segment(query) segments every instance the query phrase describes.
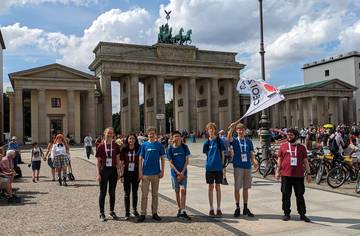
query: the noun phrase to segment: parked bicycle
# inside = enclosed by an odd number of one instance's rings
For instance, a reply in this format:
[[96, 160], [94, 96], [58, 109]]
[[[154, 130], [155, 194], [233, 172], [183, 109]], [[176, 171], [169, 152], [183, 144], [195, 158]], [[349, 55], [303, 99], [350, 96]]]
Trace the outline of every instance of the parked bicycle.
[[347, 181], [355, 181], [358, 179], [359, 169], [358, 171], [359, 168], [356, 169], [354, 165], [351, 164], [351, 162], [345, 160], [345, 158], [340, 161], [336, 161], [335, 163], [335, 167], [330, 170], [327, 177], [327, 182], [329, 186], [333, 188], [337, 188], [341, 186]]

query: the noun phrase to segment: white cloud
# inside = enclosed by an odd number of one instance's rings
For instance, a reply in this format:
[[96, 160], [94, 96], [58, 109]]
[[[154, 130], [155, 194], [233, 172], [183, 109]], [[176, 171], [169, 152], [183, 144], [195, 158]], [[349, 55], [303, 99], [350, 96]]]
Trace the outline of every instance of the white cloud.
[[358, 50], [360, 49], [360, 20], [358, 20], [355, 24], [345, 29], [340, 33], [339, 38], [340, 44], [339, 48], [344, 52]]

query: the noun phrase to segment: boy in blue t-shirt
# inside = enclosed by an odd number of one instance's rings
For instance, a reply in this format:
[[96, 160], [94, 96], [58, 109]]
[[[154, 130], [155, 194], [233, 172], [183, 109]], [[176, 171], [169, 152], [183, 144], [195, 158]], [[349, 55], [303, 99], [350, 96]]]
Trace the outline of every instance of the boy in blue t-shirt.
[[172, 144], [168, 146], [167, 153], [167, 157], [169, 161], [169, 164], [171, 168], [171, 174], [172, 186], [175, 191], [177, 204], [179, 208], [177, 216], [185, 219], [190, 221], [190, 217], [187, 214], [185, 210], [186, 202], [187, 175], [187, 166], [189, 162], [190, 152], [188, 146], [182, 143], [181, 133], [178, 131], [174, 131], [172, 134]]
[[[161, 218], [157, 215], [158, 205], [158, 195], [160, 177], [161, 179], [164, 175], [164, 167], [165, 163], [164, 156], [165, 158], [165, 153], [163, 145], [156, 140], [156, 128], [150, 126], [147, 130], [148, 137], [148, 141], [141, 146], [139, 158], [139, 177], [142, 181], [141, 189], [142, 191], [141, 206], [141, 214], [137, 221], [142, 223], [145, 219], [149, 189], [151, 183], [152, 201], [152, 217], [154, 220], [161, 221]], [[161, 169], [160, 166], [160, 159], [161, 161]]]
[[[227, 137], [232, 147], [233, 153], [234, 181], [235, 181], [234, 188], [234, 192], [236, 204], [236, 208], [234, 213], [234, 217], [240, 217], [240, 208], [239, 204], [240, 200], [240, 189], [243, 188], [243, 194], [244, 206], [243, 215], [246, 215], [250, 217], [255, 217], [248, 208], [248, 189], [251, 188], [252, 180], [252, 162], [256, 168], [258, 164], [255, 158], [253, 151], [254, 150], [252, 141], [245, 137], [245, 131], [246, 129], [244, 125], [240, 123], [232, 123], [228, 132]], [[237, 137], [233, 137], [233, 133], [236, 127]]]
[[223, 180], [223, 174], [224, 152], [226, 149], [224, 143], [220, 138], [216, 136], [216, 127], [215, 123], [209, 123], [205, 126], [209, 136], [208, 140], [204, 144], [203, 149], [203, 153], [206, 154], [207, 159], [206, 160], [206, 182], [209, 186], [208, 190], [208, 194], [210, 209], [209, 216], [215, 216], [213, 205], [213, 196], [214, 182], [215, 184], [216, 193], [217, 199], [217, 209], [216, 216], [220, 217], [222, 216], [221, 205], [221, 192], [220, 185]]

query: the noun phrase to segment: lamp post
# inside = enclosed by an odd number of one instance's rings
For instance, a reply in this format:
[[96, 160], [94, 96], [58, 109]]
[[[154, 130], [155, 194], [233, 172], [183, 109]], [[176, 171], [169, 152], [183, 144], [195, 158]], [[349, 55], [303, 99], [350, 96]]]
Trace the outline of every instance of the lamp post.
[[[260, 129], [260, 133], [262, 148], [262, 157], [263, 159], [267, 157], [269, 153], [271, 134], [270, 129], [269, 131], [270, 126], [270, 122], [268, 118], [267, 111], [268, 110], [263, 110], [262, 112], [261, 119], [259, 123]], [[262, 4], [262, 0], [259, 0], [260, 20], [260, 51], [259, 51], [261, 58], [261, 77], [264, 82], [265, 80], [265, 61], [264, 56], [265, 52], [264, 48], [263, 31], [263, 17]]]

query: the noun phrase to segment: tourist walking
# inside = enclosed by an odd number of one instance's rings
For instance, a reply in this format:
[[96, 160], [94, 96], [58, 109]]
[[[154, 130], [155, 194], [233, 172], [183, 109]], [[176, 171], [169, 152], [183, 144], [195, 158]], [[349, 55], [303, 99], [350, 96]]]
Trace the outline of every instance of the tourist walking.
[[132, 195], [132, 205], [133, 215], [136, 217], [140, 216], [137, 211], [138, 196], [139, 178], [139, 156], [140, 146], [136, 134], [129, 134], [126, 138], [123, 146], [121, 149], [120, 158], [121, 164], [124, 168], [123, 175], [123, 180], [122, 178], [125, 193], [124, 197], [125, 207], [126, 212], [125, 215], [125, 219], [129, 219], [130, 215], [130, 195]]
[[[42, 150], [35, 141], [32, 145], [31, 154], [31, 158], [32, 176], [32, 180], [35, 184], [37, 179], [38, 182], [39, 180], [39, 176], [41, 164], [41, 160], [44, 158], [44, 154]], [[35, 179], [36, 177], [36, 181]]]
[[112, 127], [110, 127], [105, 129], [104, 134], [104, 140], [98, 146], [95, 155], [97, 159], [96, 164], [96, 179], [99, 183], [100, 187], [99, 203], [100, 213], [99, 217], [101, 222], [106, 221], [104, 210], [107, 187], [109, 185], [109, 191], [110, 212], [109, 216], [116, 220], [118, 217], [114, 211], [115, 203], [115, 195], [117, 183], [118, 179], [122, 177], [122, 169], [120, 163], [120, 149], [113, 139], [114, 131]]
[[141, 189], [142, 193], [141, 204], [141, 214], [139, 218], [138, 217], [138, 222], [144, 222], [147, 210], [148, 193], [151, 185], [152, 203], [152, 218], [157, 221], [162, 221], [158, 214], [158, 195], [159, 183], [160, 179], [164, 176], [165, 156], [165, 151], [163, 145], [159, 142], [155, 140], [157, 139], [156, 132], [156, 128], [150, 126], [147, 130], [148, 140], [141, 147], [139, 163], [139, 177], [142, 181]]
[[221, 189], [220, 185], [223, 180], [223, 174], [224, 152], [226, 149], [224, 144], [222, 140], [216, 135], [216, 127], [215, 123], [208, 123], [206, 126], [206, 130], [209, 136], [207, 141], [203, 144], [203, 152], [206, 156], [206, 167], [205, 165], [206, 173], [206, 182], [208, 185], [208, 198], [210, 207], [209, 216], [215, 216], [213, 205], [213, 197], [214, 183], [215, 185], [216, 194], [217, 200], [217, 206], [216, 217], [222, 217], [221, 204]]
[[92, 142], [93, 142], [92, 138], [89, 133], [84, 139], [84, 146], [87, 159], [89, 159], [91, 154], [93, 154], [92, 146]]
[[187, 145], [182, 142], [181, 133], [178, 131], [173, 131], [171, 139], [173, 144], [169, 144], [167, 151], [167, 159], [169, 160], [169, 164], [171, 169], [171, 176], [170, 174], [173, 189], [175, 190], [176, 200], [178, 206], [178, 210], [177, 217], [183, 218], [187, 220], [191, 219], [187, 214], [185, 209], [186, 207], [186, 194], [187, 184], [188, 178], [187, 167], [189, 163], [190, 151]]
[[[296, 199], [298, 213], [300, 214], [300, 219], [306, 222], [310, 222], [310, 219], [306, 215], [306, 208], [304, 196], [305, 191], [304, 178], [304, 165], [307, 173], [310, 173], [310, 169], [309, 164], [307, 157], [307, 151], [304, 145], [297, 143], [299, 136], [299, 132], [295, 129], [288, 129], [288, 135], [287, 142], [281, 145], [278, 154], [278, 163], [275, 176], [277, 180], [281, 178], [282, 208], [284, 212], [283, 220], [286, 221], [290, 220], [291, 204], [291, 198], [292, 188], [294, 188]], [[311, 175], [307, 174], [306, 178], [308, 182], [311, 182]]]
[[[252, 167], [251, 162], [254, 166], [256, 168], [258, 164], [253, 153], [254, 149], [251, 139], [245, 137], [246, 130], [244, 125], [240, 123], [233, 123], [230, 127], [227, 137], [232, 147], [233, 153], [234, 180], [234, 193], [236, 205], [236, 208], [234, 213], [234, 217], [240, 217], [240, 189], [243, 188], [243, 200], [244, 202], [243, 215], [246, 215], [250, 217], [255, 217], [248, 207], [248, 201], [249, 195], [248, 190], [252, 185]], [[233, 133], [236, 128], [237, 138], [233, 138]]]
[[67, 167], [69, 164], [69, 148], [67, 143], [63, 135], [62, 134], [58, 134], [55, 138], [54, 142], [52, 146], [51, 154], [53, 161], [53, 165], [58, 178], [58, 181], [60, 186], [62, 185], [67, 186]]

